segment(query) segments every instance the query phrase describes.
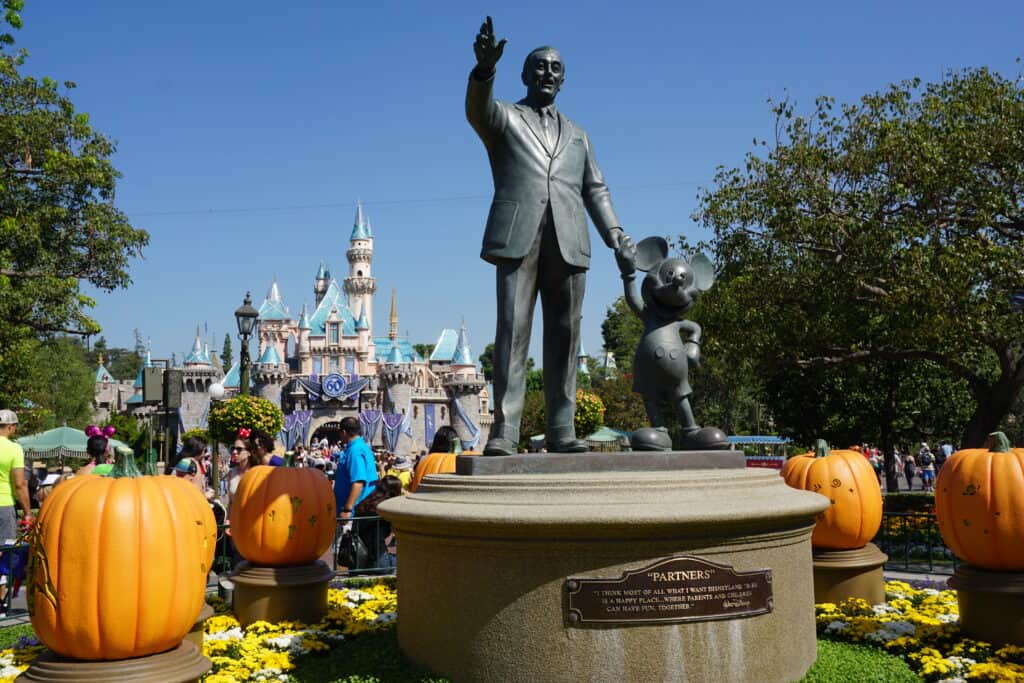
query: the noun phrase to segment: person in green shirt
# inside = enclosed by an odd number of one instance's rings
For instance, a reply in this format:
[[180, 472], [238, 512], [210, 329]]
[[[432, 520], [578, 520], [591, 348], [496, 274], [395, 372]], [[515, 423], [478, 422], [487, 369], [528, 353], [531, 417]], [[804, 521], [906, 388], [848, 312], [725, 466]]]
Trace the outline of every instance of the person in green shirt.
[[[18, 425], [18, 415], [13, 411], [5, 409], [0, 411], [0, 544], [12, 544], [18, 536], [18, 523], [15, 511], [15, 498], [22, 509], [24, 516], [20, 525], [27, 528], [31, 526], [34, 520], [31, 514], [28, 480], [25, 471], [23, 447], [11, 440], [15, 433]], [[5, 605], [7, 585], [0, 585], [0, 605]]]

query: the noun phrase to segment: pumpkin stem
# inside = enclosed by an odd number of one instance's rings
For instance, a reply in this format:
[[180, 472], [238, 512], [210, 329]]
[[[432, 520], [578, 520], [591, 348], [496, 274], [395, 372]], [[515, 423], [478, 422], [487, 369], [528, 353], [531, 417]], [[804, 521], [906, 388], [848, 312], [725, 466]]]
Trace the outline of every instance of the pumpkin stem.
[[115, 448], [115, 462], [108, 476], [111, 478], [132, 478], [141, 477], [142, 473], [136, 467], [133, 450], [126, 446], [119, 446]]
[[822, 439], [817, 439], [815, 443], [814, 452], [815, 450], [815, 457], [818, 458], [827, 457], [830, 453], [830, 449], [826, 440]]
[[1011, 451], [1011, 445], [1009, 440], [1003, 432], [998, 431], [989, 434], [986, 444], [986, 448], [991, 452], [1005, 453]]

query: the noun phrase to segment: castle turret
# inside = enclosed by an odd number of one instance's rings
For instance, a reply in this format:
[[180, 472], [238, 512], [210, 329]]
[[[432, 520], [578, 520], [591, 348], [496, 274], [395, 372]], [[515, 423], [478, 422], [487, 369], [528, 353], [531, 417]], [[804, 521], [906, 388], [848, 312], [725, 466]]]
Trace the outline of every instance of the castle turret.
[[360, 353], [368, 353], [371, 340], [371, 332], [369, 322], [366, 315], [365, 306], [361, 306], [359, 310], [359, 315], [355, 328], [358, 335], [358, 347]]
[[458, 334], [455, 350], [451, 363], [451, 372], [444, 377], [443, 384], [450, 396], [451, 406], [452, 424], [462, 442], [463, 447], [469, 450], [476, 449], [482, 436], [482, 430], [479, 424], [481, 406], [480, 401], [480, 393], [486, 383], [484, 376], [478, 373], [468, 341], [464, 320]]
[[314, 294], [315, 302], [314, 307], [319, 306], [328, 290], [331, 277], [330, 272], [325, 263], [321, 261], [315, 278], [314, 287]]
[[210, 399], [209, 394], [210, 385], [223, 379], [224, 372], [213, 364], [208, 343], [202, 339], [200, 330], [198, 326], [191, 351], [185, 358], [183, 370], [183, 380], [181, 404], [181, 420], [186, 430], [198, 428], [205, 428]]
[[372, 329], [373, 311], [373, 296], [376, 290], [376, 280], [372, 275], [373, 245], [373, 236], [369, 221], [365, 218], [361, 202], [358, 202], [347, 258], [350, 265], [349, 275], [343, 282], [344, 291], [348, 294], [351, 310], [360, 312], [360, 317], [366, 316], [367, 329]]
[[378, 376], [384, 389], [384, 404], [385, 412], [404, 414], [403, 426], [395, 448], [396, 454], [410, 455], [412, 440], [410, 435], [412, 420], [412, 395], [415, 370], [413, 363], [414, 353], [411, 348], [406, 349], [407, 342], [398, 339], [398, 321], [396, 299], [394, 289], [392, 292], [389, 337], [390, 346], [379, 367]]
[[582, 335], [580, 335], [577, 354], [577, 371], [584, 374], [589, 374], [589, 368], [587, 362], [587, 356], [584, 350], [582, 339]]
[[299, 372], [304, 375], [309, 375], [312, 371], [312, 363], [310, 339], [311, 326], [305, 301], [300, 314], [298, 325], [298, 334], [296, 351], [296, 355], [298, 359]]
[[284, 304], [275, 275], [267, 295], [258, 312], [258, 348], [261, 355], [269, 345], [275, 346], [279, 357], [284, 358], [286, 350], [288, 336], [292, 328], [289, 309]]
[[282, 392], [289, 379], [288, 367], [274, 345], [270, 344], [265, 349], [253, 367], [252, 378], [257, 395], [280, 407], [282, 403]]

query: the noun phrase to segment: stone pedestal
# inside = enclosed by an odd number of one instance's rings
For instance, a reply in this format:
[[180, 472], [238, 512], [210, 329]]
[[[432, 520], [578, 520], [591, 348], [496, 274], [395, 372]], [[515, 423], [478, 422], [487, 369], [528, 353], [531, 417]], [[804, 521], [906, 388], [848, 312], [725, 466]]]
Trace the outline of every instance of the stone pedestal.
[[136, 683], [187, 683], [198, 680], [211, 669], [211, 662], [201, 654], [201, 650], [189, 640], [185, 640], [176, 648], [166, 652], [144, 657], [112, 661], [85, 661], [61, 657], [47, 650], [42, 653], [23, 674], [15, 680], [22, 682], [69, 683], [131, 682]]
[[889, 557], [881, 552], [876, 545], [869, 543], [862, 548], [842, 550], [818, 548], [813, 549], [814, 597], [816, 603], [838, 603], [848, 598], [861, 598], [874, 605], [885, 601], [883, 566]]
[[233, 599], [233, 612], [243, 627], [259, 620], [274, 622], [286, 620], [314, 624], [323, 619], [327, 610], [327, 585], [335, 576], [334, 571], [325, 563], [319, 560], [312, 564], [289, 567], [272, 567], [256, 566], [246, 561], [240, 562], [230, 577], [234, 584]]
[[1024, 572], [1006, 572], [985, 570], [968, 565], [960, 565], [948, 582], [949, 587], [957, 590], [961, 630], [967, 637], [991, 643], [996, 647], [1006, 644], [1024, 645]]
[[204, 602], [203, 606], [192, 628], [186, 636], [185, 639], [191, 642], [201, 649], [202, 645], [205, 621], [214, 614], [213, 608], [208, 604]]
[[[609, 456], [610, 464], [586, 454], [591, 471], [543, 473], [543, 455], [529, 473], [426, 476], [416, 493], [381, 503], [380, 513], [394, 525], [399, 541], [398, 592], [403, 596], [397, 630], [401, 649], [410, 659], [436, 673], [460, 681], [718, 681], [767, 683], [799, 680], [817, 658], [810, 540], [815, 516], [828, 506], [825, 497], [787, 487], [777, 472], [736, 467], [685, 470], [665, 468], [660, 456], [650, 471], [628, 471], [630, 454]], [[679, 623], [586, 624], [570, 616], [568, 602], [579, 581], [567, 586], [569, 578], [618, 579], [667, 557], [691, 556], [743, 572], [770, 569], [770, 612], [751, 616], [722, 616]], [[519, 473], [523, 465], [506, 457], [481, 460], [506, 460]], [[673, 572], [668, 581], [686, 572]]]

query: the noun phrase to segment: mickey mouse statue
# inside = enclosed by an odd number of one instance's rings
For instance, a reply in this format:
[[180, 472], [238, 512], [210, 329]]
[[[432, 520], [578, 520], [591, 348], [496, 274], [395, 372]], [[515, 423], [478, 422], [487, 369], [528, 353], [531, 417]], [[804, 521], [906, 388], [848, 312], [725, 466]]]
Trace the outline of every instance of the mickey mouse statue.
[[[615, 256], [623, 279], [626, 302], [644, 322], [644, 332], [633, 359], [633, 390], [642, 396], [650, 426], [633, 432], [632, 444], [633, 450], [671, 450], [672, 444], [661, 413], [661, 401], [668, 400], [675, 409], [682, 428], [681, 450], [718, 450], [728, 448], [726, 436], [720, 429], [712, 427], [701, 428], [694, 419], [689, 397], [692, 391], [689, 381], [689, 366], [699, 366], [701, 329], [697, 323], [682, 318], [692, 307], [698, 295], [710, 288], [714, 280], [713, 265], [704, 255], [698, 254], [690, 261], [668, 257], [668, 243], [661, 237], [649, 237], [634, 245], [628, 236], [624, 236]], [[646, 272], [639, 297], [633, 283], [636, 270]]]

